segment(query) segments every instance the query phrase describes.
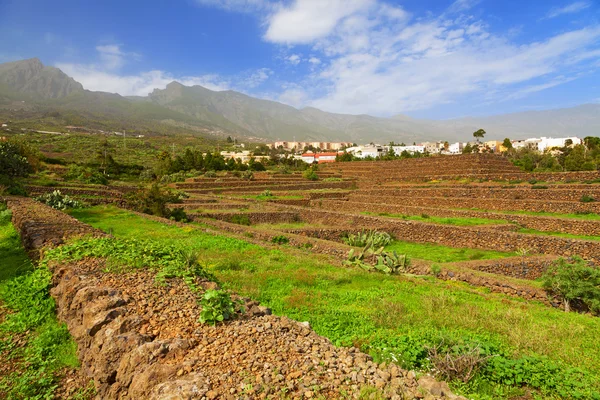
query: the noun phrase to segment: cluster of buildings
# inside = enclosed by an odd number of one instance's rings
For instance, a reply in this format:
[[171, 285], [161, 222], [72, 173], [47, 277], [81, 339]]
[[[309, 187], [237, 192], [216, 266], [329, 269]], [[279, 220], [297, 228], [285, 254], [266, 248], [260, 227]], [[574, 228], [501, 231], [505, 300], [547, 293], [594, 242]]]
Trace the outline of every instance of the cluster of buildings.
[[349, 147], [354, 144], [350, 142], [305, 142], [289, 141], [291, 142], [283, 141], [279, 141], [267, 145], [269, 148], [276, 149], [292, 150], [297, 151], [302, 151], [306, 148], [318, 149], [322, 151], [331, 150], [341, 150], [345, 148]]
[[[501, 141], [461, 142], [450, 143], [442, 141], [432, 142], [426, 142], [410, 145], [384, 145], [372, 144], [356, 146], [348, 142], [286, 142], [282, 141], [266, 145], [272, 149], [283, 149], [292, 152], [289, 157], [309, 163], [326, 163], [335, 162], [336, 156], [347, 153], [358, 159], [383, 157], [392, 153], [398, 156], [405, 152], [411, 153], [452, 155], [462, 154], [465, 147], [478, 145], [479, 151], [500, 153], [508, 150]], [[549, 149], [563, 147], [568, 144], [575, 145], [583, 143], [582, 139], [575, 137], [555, 138], [542, 137], [510, 141], [514, 149], [525, 148], [524, 147], [543, 152]], [[251, 151], [246, 150], [239, 152], [220, 152], [226, 158], [239, 158], [246, 164], [252, 157], [257, 161], [269, 159], [269, 156], [253, 156]], [[311, 149], [306, 151], [307, 147]]]

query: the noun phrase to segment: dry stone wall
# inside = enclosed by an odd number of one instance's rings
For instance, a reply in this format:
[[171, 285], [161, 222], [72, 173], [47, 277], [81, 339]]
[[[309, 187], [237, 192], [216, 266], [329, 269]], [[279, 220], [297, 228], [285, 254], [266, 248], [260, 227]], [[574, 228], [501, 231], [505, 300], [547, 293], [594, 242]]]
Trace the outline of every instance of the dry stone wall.
[[474, 208], [487, 210], [510, 211], [520, 211], [543, 212], [562, 213], [585, 212], [600, 213], [600, 202], [592, 202], [588, 203], [580, 202], [556, 201], [530, 200], [489, 199], [481, 198], [473, 199], [467, 198], [445, 197], [419, 197], [397, 196], [382, 196], [376, 197], [368, 196], [354, 195], [350, 198], [354, 201], [367, 204], [376, 201], [383, 204], [448, 208], [469, 209]]
[[441, 217], [460, 217], [494, 219], [505, 220], [515, 224], [515, 228], [522, 227], [547, 232], [554, 232], [578, 235], [600, 236], [600, 220], [590, 220], [571, 218], [560, 218], [522, 214], [506, 214], [483, 211], [465, 210], [415, 206], [392, 205], [372, 202], [366, 203], [361, 203], [349, 201], [340, 201], [328, 200], [319, 202], [311, 202], [311, 206], [331, 210], [353, 212], [357, 213], [361, 212], [388, 213], [410, 215], [420, 215], [424, 214]]

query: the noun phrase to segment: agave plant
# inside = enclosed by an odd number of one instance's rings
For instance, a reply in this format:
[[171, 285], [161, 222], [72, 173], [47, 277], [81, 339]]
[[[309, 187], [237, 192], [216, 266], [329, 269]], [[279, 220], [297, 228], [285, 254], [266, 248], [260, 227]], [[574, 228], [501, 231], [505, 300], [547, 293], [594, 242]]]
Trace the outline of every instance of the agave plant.
[[382, 246], [375, 250], [372, 246], [365, 246], [359, 253], [355, 252], [355, 249], [351, 249], [346, 260], [344, 261], [344, 265], [362, 268], [367, 271], [378, 271], [387, 274], [396, 274], [401, 272], [405, 272], [410, 263], [409, 258], [405, 255], [399, 255], [394, 251], [390, 253], [385, 251], [383, 246]]
[[366, 247], [377, 248], [385, 246], [389, 244], [393, 239], [391, 235], [386, 232], [376, 231], [371, 230], [369, 231], [364, 231], [364, 230], [355, 234], [349, 234], [347, 237], [343, 239], [345, 243], [351, 246], [360, 247]]

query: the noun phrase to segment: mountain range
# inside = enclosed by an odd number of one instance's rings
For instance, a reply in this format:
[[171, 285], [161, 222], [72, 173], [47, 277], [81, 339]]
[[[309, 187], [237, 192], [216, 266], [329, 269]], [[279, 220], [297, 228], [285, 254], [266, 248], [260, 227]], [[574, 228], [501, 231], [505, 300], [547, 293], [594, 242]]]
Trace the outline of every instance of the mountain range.
[[43, 65], [38, 58], [0, 64], [0, 119], [26, 117], [30, 121], [40, 119], [59, 125], [81, 125], [92, 128], [165, 133], [190, 132], [221, 137], [230, 136], [264, 141], [285, 140], [312, 141], [346, 141], [359, 143], [416, 142], [431, 140], [465, 141], [472, 139], [472, 132], [480, 128], [486, 129], [488, 139], [521, 138], [540, 136], [554, 137], [567, 136], [600, 136], [600, 104], [587, 104], [571, 108], [514, 113], [486, 117], [437, 120], [414, 119], [404, 115], [399, 115], [388, 118], [330, 113], [311, 107], [299, 109], [274, 101], [259, 99], [234, 91], [213, 91], [200, 86], [187, 87], [177, 82], [169, 83], [165, 89], [156, 89], [146, 97], [134, 96], [126, 97], [111, 93], [88, 91], [79, 83], [56, 68]]

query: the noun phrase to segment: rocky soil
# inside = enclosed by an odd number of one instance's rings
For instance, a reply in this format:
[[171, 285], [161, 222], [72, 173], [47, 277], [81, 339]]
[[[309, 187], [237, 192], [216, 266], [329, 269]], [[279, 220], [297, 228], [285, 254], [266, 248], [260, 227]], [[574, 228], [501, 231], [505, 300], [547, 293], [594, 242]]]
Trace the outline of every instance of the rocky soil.
[[[459, 398], [451, 393], [446, 384], [427, 376], [417, 379], [416, 374], [393, 365], [377, 364], [367, 355], [354, 348], [337, 348], [327, 339], [318, 335], [305, 323], [271, 315], [269, 310], [247, 300], [246, 305], [248, 312], [237, 319], [214, 327], [198, 323], [200, 308], [196, 300], [197, 296], [181, 280], [173, 280], [164, 285], [156, 284], [152, 271], [137, 271], [120, 274], [102, 273], [102, 260], [86, 260], [74, 264], [58, 266], [55, 271], [55, 288], [51, 291], [57, 301], [59, 317], [66, 321], [78, 345], [83, 372], [95, 380], [99, 398], [196, 399], [311, 398], [357, 398], [366, 386], [378, 389], [386, 398], [397, 399], [430, 398]], [[215, 283], [198, 281], [199, 287], [208, 288]]]

